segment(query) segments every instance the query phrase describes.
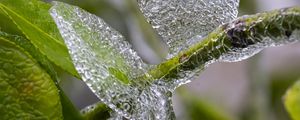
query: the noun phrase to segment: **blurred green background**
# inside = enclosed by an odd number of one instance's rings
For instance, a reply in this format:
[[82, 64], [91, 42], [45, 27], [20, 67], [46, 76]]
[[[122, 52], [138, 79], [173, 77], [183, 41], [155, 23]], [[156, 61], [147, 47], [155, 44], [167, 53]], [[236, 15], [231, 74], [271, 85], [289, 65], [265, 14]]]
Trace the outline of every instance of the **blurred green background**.
[[[190, 83], [179, 88], [176, 92], [173, 98], [173, 102], [176, 115], [179, 120], [271, 120], [290, 120], [283, 106], [283, 96], [288, 87], [296, 80], [300, 79], [300, 43], [296, 44], [273, 48], [268, 48], [257, 55], [245, 61], [234, 63], [215, 63], [208, 68], [198, 77]], [[138, 52], [143, 59], [149, 63], [156, 64], [162, 61], [167, 52], [166, 45], [159, 41], [159, 37], [155, 34], [149, 26], [141, 27], [147, 24], [141, 14], [135, 6], [134, 0], [60, 0], [71, 4], [79, 6], [90, 12], [99, 16], [113, 27], [123, 34]], [[78, 81], [66, 74], [61, 74], [62, 78], [72, 79], [70, 80], [65, 80], [60, 83], [79, 110], [86, 106], [97, 102], [98, 100], [81, 81]], [[280, 8], [300, 5], [300, 0], [241, 0], [239, 16], [249, 14]]]

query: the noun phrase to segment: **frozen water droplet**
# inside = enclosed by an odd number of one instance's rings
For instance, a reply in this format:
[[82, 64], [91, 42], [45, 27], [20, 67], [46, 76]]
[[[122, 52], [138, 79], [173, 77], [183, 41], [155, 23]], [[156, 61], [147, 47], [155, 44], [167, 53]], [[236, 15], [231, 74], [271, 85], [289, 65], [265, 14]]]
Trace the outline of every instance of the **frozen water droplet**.
[[193, 37], [198, 36], [204, 37], [210, 32], [220, 25], [230, 21], [237, 17], [238, 11], [239, 0], [137, 0], [141, 10], [146, 17], [148, 21], [152, 24], [153, 28], [157, 30], [158, 34], [160, 34], [165, 42], [169, 45], [170, 52], [167, 58], [171, 58], [172, 57], [181, 51], [186, 49], [190, 46], [196, 43], [202, 39], [193, 39]]

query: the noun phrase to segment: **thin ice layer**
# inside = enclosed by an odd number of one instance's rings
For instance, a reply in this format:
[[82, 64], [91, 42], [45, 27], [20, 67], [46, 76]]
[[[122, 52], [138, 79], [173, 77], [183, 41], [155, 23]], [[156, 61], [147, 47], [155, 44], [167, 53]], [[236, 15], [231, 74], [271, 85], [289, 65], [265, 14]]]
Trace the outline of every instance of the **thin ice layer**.
[[54, 19], [67, 46], [76, 69], [91, 90], [96, 94], [98, 98], [121, 116], [131, 119], [170, 119], [174, 117], [170, 101], [171, 93], [163, 86], [153, 83], [151, 84], [147, 79], [151, 80], [151, 76], [149, 76], [144, 80], [132, 80], [136, 77], [145, 74], [148, 66], [143, 63], [141, 59], [131, 47], [117, 31], [113, 29], [101, 19], [77, 7], [58, 2], [54, 2], [54, 7], [49, 11]]
[[238, 11], [239, 0], [137, 0], [141, 10], [146, 17], [149, 22], [158, 33], [169, 46], [169, 53], [168, 58], [172, 57], [182, 50], [186, 49], [200, 40], [204, 37], [210, 32], [220, 25], [230, 21], [237, 17]]

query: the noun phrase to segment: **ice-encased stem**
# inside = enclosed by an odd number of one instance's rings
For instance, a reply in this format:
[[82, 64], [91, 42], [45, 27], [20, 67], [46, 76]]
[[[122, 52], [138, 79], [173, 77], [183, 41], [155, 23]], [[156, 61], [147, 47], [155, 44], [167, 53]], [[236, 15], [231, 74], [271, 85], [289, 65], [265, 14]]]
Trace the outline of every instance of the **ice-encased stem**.
[[150, 71], [150, 75], [151, 75], [155, 78], [159, 78], [163, 77], [168, 78], [178, 78], [178, 72], [183, 71], [190, 71], [198, 68], [202, 66], [206, 65], [206, 63], [214, 59], [217, 59], [221, 56], [235, 49], [245, 48], [251, 45], [263, 42], [267, 36], [273, 40], [279, 40], [276, 38], [286, 36], [287, 38], [291, 36], [293, 31], [300, 30], [300, 7], [294, 7], [292, 8], [287, 8], [258, 14], [250, 16], [242, 16], [231, 22], [221, 26], [211, 33], [201, 42], [191, 47], [187, 50], [180, 53], [173, 58], [159, 65], [154, 69]]
[[[203, 40], [197, 44], [191, 47], [187, 50], [180, 53], [178, 55], [167, 61], [158, 65], [155, 69], [153, 69], [148, 73], [156, 80], [162, 78], [166, 80], [175, 80], [182, 79], [182, 77], [186, 77], [186, 79], [193, 77], [180, 76], [188, 71], [201, 71], [205, 66], [213, 61], [239, 61], [247, 58], [252, 55], [246, 57], [232, 60], [223, 58], [225, 54], [232, 52], [238, 49], [242, 49], [272, 40], [273, 43], [278, 44], [290, 43], [290, 37], [295, 36], [295, 34], [299, 36], [300, 24], [300, 7], [293, 7], [291, 8], [286, 8], [267, 12], [249, 16], [244, 16], [240, 17], [235, 20], [223, 25], [219, 26], [216, 30], [211, 33]], [[148, 77], [141, 76], [139, 79]], [[274, 45], [268, 45], [265, 47], [272, 46], [276, 46]]]

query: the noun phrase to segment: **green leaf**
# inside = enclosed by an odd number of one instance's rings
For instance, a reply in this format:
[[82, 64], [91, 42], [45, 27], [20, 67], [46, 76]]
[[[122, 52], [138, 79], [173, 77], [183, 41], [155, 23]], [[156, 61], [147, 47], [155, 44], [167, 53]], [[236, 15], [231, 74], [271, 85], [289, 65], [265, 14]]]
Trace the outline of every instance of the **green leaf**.
[[1, 9], [0, 7], [0, 19], [1, 17], [0, 22], [0, 30], [7, 33], [13, 33], [15, 35], [23, 36], [21, 32], [17, 27], [7, 16]]
[[24, 49], [27, 52], [38, 62], [43, 69], [47, 71], [47, 72], [56, 83], [58, 78], [56, 73], [52, 65], [46, 57], [46, 56], [41, 53], [35, 46], [33, 46], [29, 40], [23, 37], [16, 35], [11, 35], [4, 32], [0, 31], [0, 35], [1, 37], [10, 41]]
[[6, 38], [0, 36], [0, 111], [1, 119], [49, 119], [58, 120], [63, 118], [61, 104], [58, 90], [55, 84], [47, 72], [43, 70], [35, 60], [26, 52], [20, 47], [15, 44]]
[[[28, 52], [39, 64], [51, 77], [54, 82], [59, 82], [57, 74], [52, 65], [45, 56], [38, 51], [30, 42], [30, 41], [20, 36], [15, 35], [11, 35], [0, 31], [0, 36], [5, 39], [10, 41], [19, 46]], [[64, 119], [71, 120], [78, 120], [82, 119], [82, 118], [79, 112], [74, 106], [68, 98], [67, 98], [62, 90], [59, 90], [63, 113]], [[59, 89], [61, 88], [57, 85], [57, 86]]]
[[300, 120], [300, 113], [299, 115], [300, 111], [300, 81], [299, 81], [295, 83], [287, 92], [285, 96], [285, 102], [284, 100], [285, 106], [286, 108], [289, 113], [294, 120]]
[[55, 24], [49, 14], [48, 11], [51, 6], [48, 4], [35, 0], [28, 1], [26, 0], [13, 0], [15, 1], [7, 0], [1, 0], [0, 7], [5, 14], [11, 19], [22, 32], [41, 53], [47, 56], [47, 58], [58, 66], [75, 76], [79, 77], [73, 65], [69, 56], [68, 51], [57, 29]]

